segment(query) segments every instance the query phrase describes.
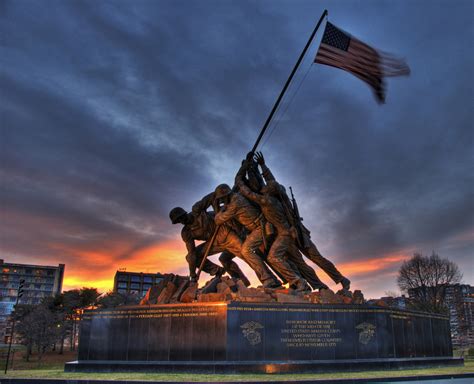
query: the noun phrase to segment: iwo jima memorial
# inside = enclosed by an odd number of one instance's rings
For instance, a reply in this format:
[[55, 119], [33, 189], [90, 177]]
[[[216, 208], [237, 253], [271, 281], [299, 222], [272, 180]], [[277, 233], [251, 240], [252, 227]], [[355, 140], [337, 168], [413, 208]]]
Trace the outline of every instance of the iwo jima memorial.
[[[180, 226], [182, 238], [186, 245], [190, 276], [184, 277], [168, 274], [160, 284], [151, 288], [139, 305], [86, 311], [81, 325], [78, 360], [66, 364], [65, 371], [134, 371], [259, 372], [291, 372], [380, 368], [456, 364], [462, 364], [462, 360], [453, 358], [449, 322], [447, 316], [366, 304], [361, 290], [350, 291], [350, 280], [341, 274], [333, 263], [322, 256], [314, 243], [309, 230], [303, 225], [295, 198], [277, 180], [265, 162], [265, 158], [256, 149], [327, 12], [324, 11], [281, 92], [252, 149], [243, 161], [235, 177], [235, 186], [220, 184], [210, 193], [194, 204], [190, 212], [180, 207], [173, 208], [170, 213], [171, 222]], [[371, 86], [378, 101], [385, 102], [384, 76], [408, 75], [409, 69], [403, 61], [373, 49], [327, 21], [315, 62], [343, 69], [359, 77]], [[306, 257], [313, 262], [341, 287], [336, 294], [320, 281], [314, 269], [304, 262]], [[249, 265], [261, 283], [260, 287], [252, 288], [248, 279], [234, 261], [236, 256]], [[213, 276], [203, 287], [198, 288], [198, 280], [202, 270]], [[207, 256], [219, 254], [219, 265], [209, 260]]]

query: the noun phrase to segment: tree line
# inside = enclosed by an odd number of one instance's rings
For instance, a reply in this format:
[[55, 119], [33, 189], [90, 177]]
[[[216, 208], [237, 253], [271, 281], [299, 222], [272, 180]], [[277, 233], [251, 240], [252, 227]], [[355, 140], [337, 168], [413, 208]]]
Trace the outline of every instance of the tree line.
[[429, 256], [425, 256], [420, 253], [415, 253], [413, 257], [403, 263], [398, 272], [397, 282], [401, 291], [408, 294], [411, 298], [410, 307], [417, 310], [440, 313], [447, 313], [446, 298], [446, 289], [448, 286], [461, 283], [462, 275], [458, 265], [446, 258], [442, 258], [434, 252]]
[[25, 358], [27, 362], [34, 351], [36, 352], [40, 361], [44, 353], [49, 350], [57, 351], [59, 354], [63, 354], [66, 345], [72, 352], [76, 347], [79, 331], [79, 325], [85, 309], [100, 308], [110, 308], [122, 305], [131, 305], [139, 303], [139, 296], [132, 294], [122, 294], [114, 292], [109, 292], [103, 295], [95, 288], [85, 288], [66, 291], [53, 297], [44, 297], [40, 303], [35, 305], [25, 304], [17, 304], [11, 318], [15, 321], [15, 340], [26, 346]]

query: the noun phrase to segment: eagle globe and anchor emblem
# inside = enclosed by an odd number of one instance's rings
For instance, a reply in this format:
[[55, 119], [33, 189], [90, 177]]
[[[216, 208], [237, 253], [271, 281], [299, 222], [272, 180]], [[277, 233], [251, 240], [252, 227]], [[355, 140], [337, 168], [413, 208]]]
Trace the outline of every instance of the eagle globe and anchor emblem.
[[262, 339], [261, 333], [257, 330], [262, 329], [265, 327], [263, 325], [257, 322], [253, 321], [249, 321], [240, 326], [241, 329], [242, 327], [242, 333], [244, 337], [248, 340], [249, 344], [253, 346], [257, 345], [261, 343]]
[[359, 342], [362, 344], [366, 345], [372, 340], [375, 335], [376, 326], [372, 324], [365, 322], [362, 323], [356, 326], [356, 329], [359, 330]]

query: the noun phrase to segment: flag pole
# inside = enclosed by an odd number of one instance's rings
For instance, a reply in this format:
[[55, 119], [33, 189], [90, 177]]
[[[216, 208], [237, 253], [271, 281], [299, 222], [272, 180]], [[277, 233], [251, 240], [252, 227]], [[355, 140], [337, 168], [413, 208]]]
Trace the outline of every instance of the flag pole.
[[309, 47], [321, 24], [324, 18], [324, 17], [328, 15], [328, 11], [324, 9], [324, 11], [316, 25], [307, 43], [299, 57], [279, 96], [274, 105], [272, 110], [271, 110], [270, 114], [265, 122], [263, 127], [253, 147], [251, 152], [255, 152], [255, 151], [267, 128], [282, 99], [298, 68]]

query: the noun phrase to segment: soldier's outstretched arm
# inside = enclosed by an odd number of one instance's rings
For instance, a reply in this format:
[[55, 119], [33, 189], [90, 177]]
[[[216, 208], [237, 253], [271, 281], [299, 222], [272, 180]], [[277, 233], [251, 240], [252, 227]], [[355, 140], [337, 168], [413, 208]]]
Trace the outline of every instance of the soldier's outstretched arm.
[[235, 184], [239, 187], [239, 191], [244, 197], [257, 203], [258, 204], [262, 203], [262, 200], [264, 200], [263, 196], [254, 192], [249, 188], [248, 188], [243, 179], [243, 175], [244, 175], [248, 165], [247, 160], [243, 162], [243, 163], [235, 178]]
[[255, 161], [259, 164], [262, 170], [262, 174], [265, 180], [265, 182], [272, 181], [276, 181], [275, 177], [267, 166], [264, 158], [262, 152], [257, 152], [254, 157]]
[[258, 204], [264, 204], [265, 202], [265, 197], [262, 195], [254, 192], [249, 188], [245, 184], [241, 179], [238, 184], [240, 193], [245, 197], [250, 200]]
[[197, 215], [204, 211], [205, 211], [212, 205], [215, 198], [215, 196], [214, 192], [212, 192], [207, 195], [203, 197], [200, 201], [196, 202], [192, 207], [192, 213], [193, 213]]
[[219, 226], [230, 220], [234, 218], [236, 210], [237, 207], [231, 202], [220, 211], [216, 213], [215, 218], [215, 224]]
[[239, 181], [243, 181], [243, 179], [247, 170], [248, 166], [247, 160], [243, 160], [240, 168], [237, 173], [235, 177], [235, 185], [239, 186]]

